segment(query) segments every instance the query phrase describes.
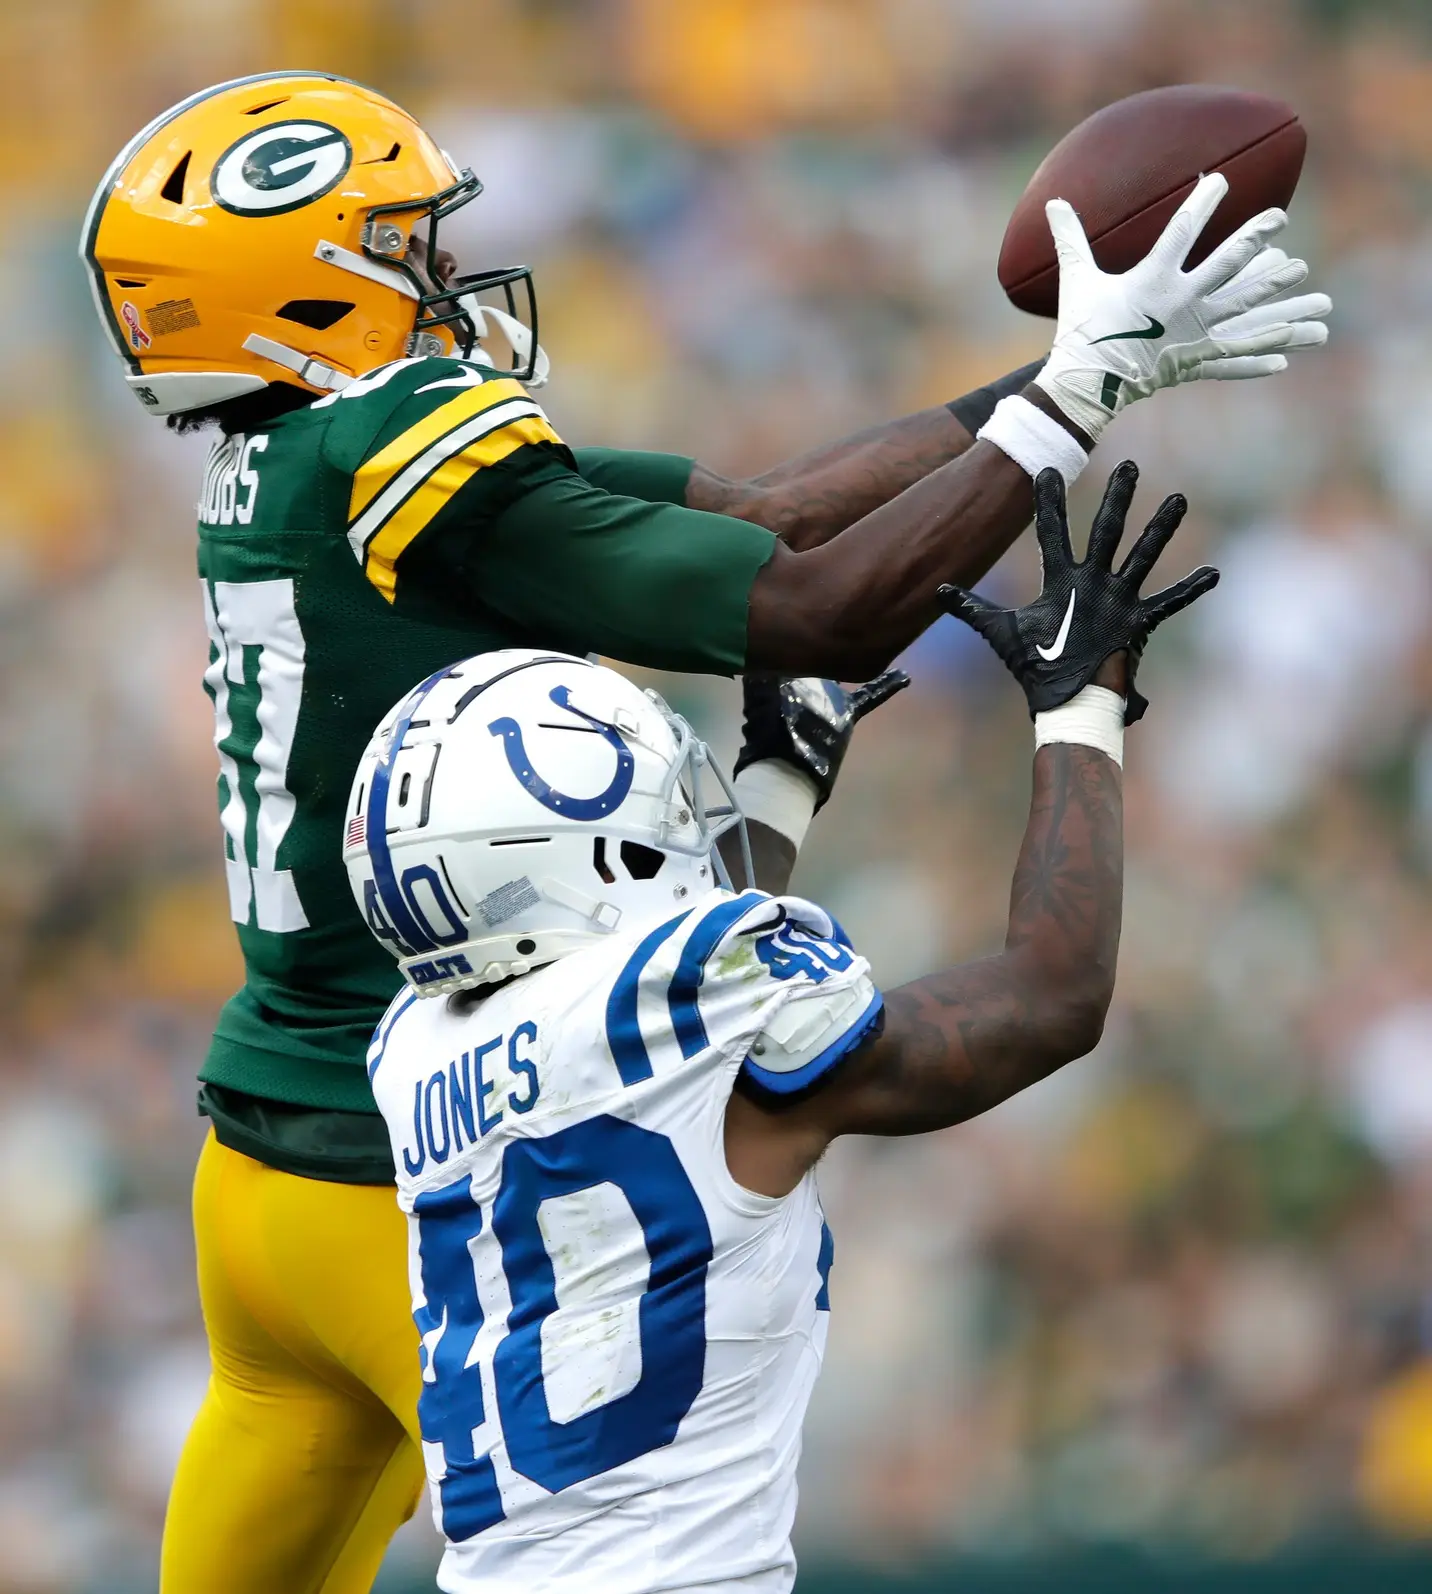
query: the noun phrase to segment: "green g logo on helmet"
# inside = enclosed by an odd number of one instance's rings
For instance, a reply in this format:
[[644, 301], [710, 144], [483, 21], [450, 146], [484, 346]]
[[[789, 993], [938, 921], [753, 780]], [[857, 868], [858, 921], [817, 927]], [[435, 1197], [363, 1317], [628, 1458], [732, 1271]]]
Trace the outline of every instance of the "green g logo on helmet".
[[346, 136], [336, 127], [319, 121], [297, 120], [267, 126], [234, 143], [218, 160], [211, 176], [211, 191], [217, 203], [228, 212], [241, 215], [277, 215], [296, 210], [329, 192], [346, 174], [352, 162], [352, 148]]

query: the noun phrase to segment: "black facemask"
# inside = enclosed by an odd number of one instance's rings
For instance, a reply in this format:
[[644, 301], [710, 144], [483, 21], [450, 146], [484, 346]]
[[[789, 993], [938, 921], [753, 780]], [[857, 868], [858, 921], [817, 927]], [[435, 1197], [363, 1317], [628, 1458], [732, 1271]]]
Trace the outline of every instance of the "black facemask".
[[[438, 285], [439, 223], [482, 193], [483, 183], [466, 168], [456, 182], [419, 205], [401, 202], [371, 208], [363, 233], [362, 248], [368, 259], [402, 270], [418, 291], [418, 312], [408, 349], [409, 356], [426, 352], [422, 339], [441, 326], [451, 329], [457, 351], [464, 359], [470, 356], [479, 336], [472, 317], [462, 305], [464, 297], [502, 291], [507, 313], [524, 324], [532, 337], [525, 362], [518, 355], [507, 373], [518, 381], [530, 381], [536, 373], [539, 349], [537, 301], [530, 267], [521, 266], [457, 276], [445, 285]], [[425, 276], [403, 257], [390, 251], [401, 245], [405, 250], [415, 216], [427, 218]], [[519, 310], [519, 285], [526, 304]]]

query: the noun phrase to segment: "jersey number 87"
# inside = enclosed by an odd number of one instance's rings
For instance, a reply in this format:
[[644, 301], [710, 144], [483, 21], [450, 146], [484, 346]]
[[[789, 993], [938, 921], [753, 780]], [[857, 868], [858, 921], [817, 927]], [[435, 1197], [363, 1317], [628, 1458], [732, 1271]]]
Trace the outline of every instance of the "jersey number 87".
[[[287, 785], [289, 763], [300, 711], [306, 656], [304, 638], [294, 606], [294, 581], [289, 578], [251, 582], [202, 581], [206, 625], [214, 655], [203, 678], [214, 705], [221, 778], [221, 821], [226, 834], [226, 871], [232, 919], [246, 925], [252, 914], [258, 929], [282, 933], [305, 928], [308, 923], [291, 871], [277, 869], [278, 851], [294, 819], [296, 802]], [[254, 764], [255, 812], [249, 812], [239, 762]], [[250, 686], [246, 668], [252, 653], [257, 653], [256, 683]]]

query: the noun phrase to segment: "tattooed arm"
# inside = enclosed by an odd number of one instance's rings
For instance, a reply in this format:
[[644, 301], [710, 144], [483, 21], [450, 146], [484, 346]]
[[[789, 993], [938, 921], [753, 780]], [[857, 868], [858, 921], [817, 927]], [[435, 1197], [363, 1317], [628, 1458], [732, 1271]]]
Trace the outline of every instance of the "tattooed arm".
[[[998, 955], [931, 975], [887, 994], [884, 1032], [844, 1061], [826, 1087], [788, 1105], [739, 1090], [728, 1107], [725, 1150], [732, 1175], [745, 1187], [771, 1196], [788, 1193], [836, 1137], [843, 1134], [909, 1135], [947, 1127], [987, 1110], [1094, 1048], [1112, 996], [1121, 922], [1123, 873], [1121, 771], [1112, 758], [1091, 748], [1061, 743], [1037, 751], [1030, 815], [1014, 879], [1005, 949]], [[1122, 693], [1126, 674], [1122, 654], [1107, 661], [1097, 681]]]
[[1014, 879], [1004, 950], [998, 955], [919, 980], [888, 995], [883, 1033], [851, 1051], [814, 1085], [784, 1102], [745, 1080], [727, 1108], [727, 1163], [740, 1184], [769, 1196], [788, 1193], [836, 1136], [848, 1133], [903, 1135], [939, 1129], [985, 1111], [1095, 1046], [1112, 996], [1121, 920], [1123, 863], [1121, 777], [1123, 727], [1146, 707], [1133, 685], [1134, 668], [1153, 629], [1216, 584], [1217, 572], [1205, 567], [1146, 599], [1138, 590], [1185, 514], [1186, 500], [1166, 498], [1117, 571], [1113, 565], [1138, 476], [1127, 461], [1112, 474], [1081, 562], [1074, 559], [1066, 516], [1063, 480], [1055, 469], [1040, 472], [1034, 492], [1043, 579], [1039, 596], [1019, 609], [1002, 609], [962, 589], [943, 587], [940, 603], [983, 635], [1023, 688], [1036, 730], [1032, 805]]
[[[746, 481], [725, 479], [698, 463], [687, 484], [686, 501], [689, 507], [720, 512], [764, 526], [778, 534], [787, 546], [797, 551], [819, 546], [974, 446], [975, 436], [1001, 397], [1021, 392], [1043, 364], [1038, 361], [944, 405], [919, 412], [810, 451], [758, 477]], [[982, 564], [970, 563], [959, 580], [976, 581], [994, 561], [981, 549]]]

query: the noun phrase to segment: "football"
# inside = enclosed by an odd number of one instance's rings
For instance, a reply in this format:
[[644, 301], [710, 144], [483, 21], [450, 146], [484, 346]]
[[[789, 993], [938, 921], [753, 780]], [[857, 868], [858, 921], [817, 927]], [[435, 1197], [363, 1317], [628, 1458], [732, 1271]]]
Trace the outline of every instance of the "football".
[[1045, 215], [1046, 201], [1065, 198], [1079, 214], [1098, 264], [1108, 272], [1124, 272], [1144, 257], [1201, 175], [1218, 170], [1229, 180], [1229, 190], [1188, 257], [1195, 264], [1246, 221], [1269, 207], [1287, 207], [1299, 179], [1306, 149], [1306, 131], [1294, 111], [1286, 103], [1258, 94], [1215, 85], [1185, 84], [1141, 92], [1103, 108], [1077, 126], [1058, 143], [1036, 170], [1010, 218], [999, 257], [998, 278], [1012, 304], [1023, 311], [1051, 318], [1057, 313], [1058, 273], [1054, 246]]

